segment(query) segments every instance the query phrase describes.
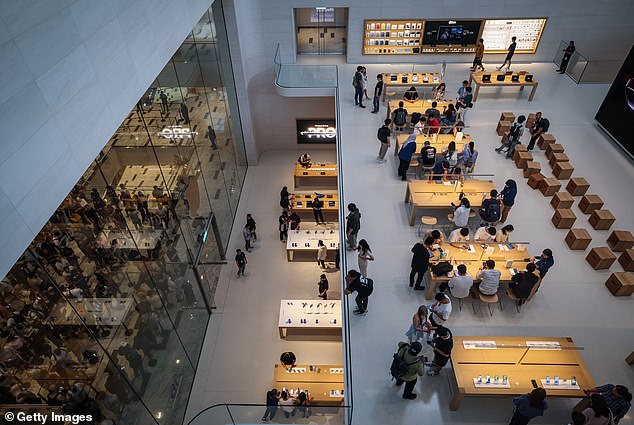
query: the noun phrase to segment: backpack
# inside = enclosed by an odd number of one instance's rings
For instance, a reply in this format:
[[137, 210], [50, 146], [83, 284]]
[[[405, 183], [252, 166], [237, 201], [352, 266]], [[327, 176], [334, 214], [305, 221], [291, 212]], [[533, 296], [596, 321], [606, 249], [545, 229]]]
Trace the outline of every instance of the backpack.
[[389, 129], [386, 127], [383, 126], [379, 128], [377, 132], [377, 138], [381, 141], [383, 141], [383, 139], [387, 139], [389, 136]]
[[546, 133], [547, 132], [549, 128], [549, 124], [550, 124], [548, 119], [544, 118], [542, 118], [542, 133]]
[[410, 344], [405, 344], [399, 348], [396, 353], [394, 353], [392, 362], [390, 368], [390, 375], [395, 379], [400, 379], [404, 376], [408, 374], [409, 368], [412, 365], [416, 364], [417, 360], [411, 363], [405, 362], [404, 357], [405, 350], [410, 348]]
[[446, 261], [442, 261], [444, 262], [440, 262], [431, 268], [434, 275], [438, 276], [442, 276], [447, 275], [447, 273], [453, 270], [453, 266], [448, 262]]
[[401, 126], [405, 125], [407, 116], [406, 111], [401, 108], [396, 110], [394, 118], [394, 123], [399, 126]]
[[515, 141], [518, 138], [521, 126], [520, 124], [516, 123], [514, 123], [509, 132], [509, 137], [507, 138], [511, 141]]
[[500, 216], [500, 207], [499, 202], [495, 201], [497, 202], [491, 202], [486, 206], [485, 213], [486, 219], [493, 222], [499, 220]]
[[357, 82], [356, 75], [357, 74], [353, 75], [352, 86], [355, 87], [357, 86]]

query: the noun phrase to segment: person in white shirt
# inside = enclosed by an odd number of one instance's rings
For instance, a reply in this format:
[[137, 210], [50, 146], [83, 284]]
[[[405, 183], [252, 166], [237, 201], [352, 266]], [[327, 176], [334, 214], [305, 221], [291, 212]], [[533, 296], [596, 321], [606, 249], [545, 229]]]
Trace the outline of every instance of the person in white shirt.
[[287, 391], [282, 391], [281, 396], [279, 400], [279, 404], [283, 411], [286, 418], [288, 418], [295, 415], [295, 411], [297, 403], [296, 398], [288, 395]]
[[451, 295], [456, 298], [464, 298], [468, 297], [471, 289], [473, 285], [473, 279], [467, 272], [467, 268], [465, 264], [461, 264], [457, 266], [457, 274], [453, 276], [447, 284], [444, 283], [440, 285], [440, 290], [443, 291], [448, 289]]
[[449, 236], [449, 242], [452, 243], [467, 243], [469, 240], [469, 229], [466, 227], [462, 227], [464, 228], [459, 228], [452, 231]]
[[445, 324], [449, 317], [452, 311], [452, 306], [451, 301], [448, 296], [443, 293], [436, 293], [435, 298], [436, 302], [431, 305], [429, 319], [433, 329]]
[[420, 120], [415, 124], [414, 129], [414, 134], [418, 135], [422, 135], [425, 134], [426, 130], [426, 124], [427, 118], [423, 115]]
[[488, 227], [485, 226], [478, 228], [474, 236], [474, 241], [479, 242], [487, 243], [491, 243], [495, 241], [495, 237], [497, 232], [496, 228], [492, 226]]
[[487, 260], [479, 271], [476, 276], [477, 279], [482, 279], [478, 287], [481, 294], [488, 295], [493, 295], [497, 293], [499, 286], [501, 274], [500, 270], [495, 270], [495, 262], [492, 260]]
[[495, 240], [495, 242], [502, 243], [508, 243], [510, 240], [510, 234], [514, 231], [514, 227], [511, 225], [505, 225], [500, 231], [496, 233]]
[[470, 204], [469, 200], [465, 197], [463, 197], [460, 202], [460, 205], [454, 210], [454, 214], [453, 221], [456, 226], [461, 227], [466, 227], [468, 224], [470, 211]]

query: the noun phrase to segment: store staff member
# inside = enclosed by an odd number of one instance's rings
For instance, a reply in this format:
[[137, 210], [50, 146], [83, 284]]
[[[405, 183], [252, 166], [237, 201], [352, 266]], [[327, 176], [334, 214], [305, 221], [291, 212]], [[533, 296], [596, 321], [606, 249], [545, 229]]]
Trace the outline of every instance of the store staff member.
[[311, 165], [311, 157], [306, 153], [297, 158], [300, 165], [306, 168], [309, 168]]
[[296, 366], [296, 357], [294, 353], [292, 352], [285, 352], [281, 354], [280, 361], [287, 371], [290, 371], [292, 368]]

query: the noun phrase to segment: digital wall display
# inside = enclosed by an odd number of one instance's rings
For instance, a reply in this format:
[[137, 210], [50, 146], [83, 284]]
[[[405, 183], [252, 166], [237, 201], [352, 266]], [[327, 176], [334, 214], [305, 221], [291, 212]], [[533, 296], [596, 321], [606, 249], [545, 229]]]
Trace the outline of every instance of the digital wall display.
[[487, 19], [484, 24], [481, 38], [485, 39], [485, 53], [505, 53], [511, 43], [511, 39], [514, 35], [517, 39], [517, 43], [515, 53], [535, 53], [547, 20], [546, 18], [533, 18], [531, 19]]
[[460, 21], [452, 20], [446, 21], [425, 21], [422, 44], [426, 46], [449, 45], [454, 44], [463, 46], [476, 44], [478, 39], [482, 23], [480, 20], [462, 20]]
[[595, 117], [597, 121], [630, 155], [634, 157], [634, 139], [632, 135], [630, 123], [634, 122], [634, 46], [633, 46], [602, 103]]
[[334, 119], [297, 119], [297, 138], [298, 144], [332, 144], [336, 143], [336, 125]]
[[312, 8], [310, 16], [310, 21], [313, 23], [330, 23], [335, 22], [335, 9], [331, 7], [322, 7], [320, 8]]

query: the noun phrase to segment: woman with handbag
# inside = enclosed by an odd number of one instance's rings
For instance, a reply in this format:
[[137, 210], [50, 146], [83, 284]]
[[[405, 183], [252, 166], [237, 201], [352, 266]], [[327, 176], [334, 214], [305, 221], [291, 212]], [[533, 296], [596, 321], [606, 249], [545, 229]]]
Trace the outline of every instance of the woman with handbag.
[[429, 332], [430, 324], [428, 320], [428, 311], [427, 306], [421, 305], [415, 314], [412, 319], [412, 323], [408, 329], [405, 334], [408, 339], [410, 344], [415, 341], [417, 341], [420, 339], [426, 339], [426, 336]]

